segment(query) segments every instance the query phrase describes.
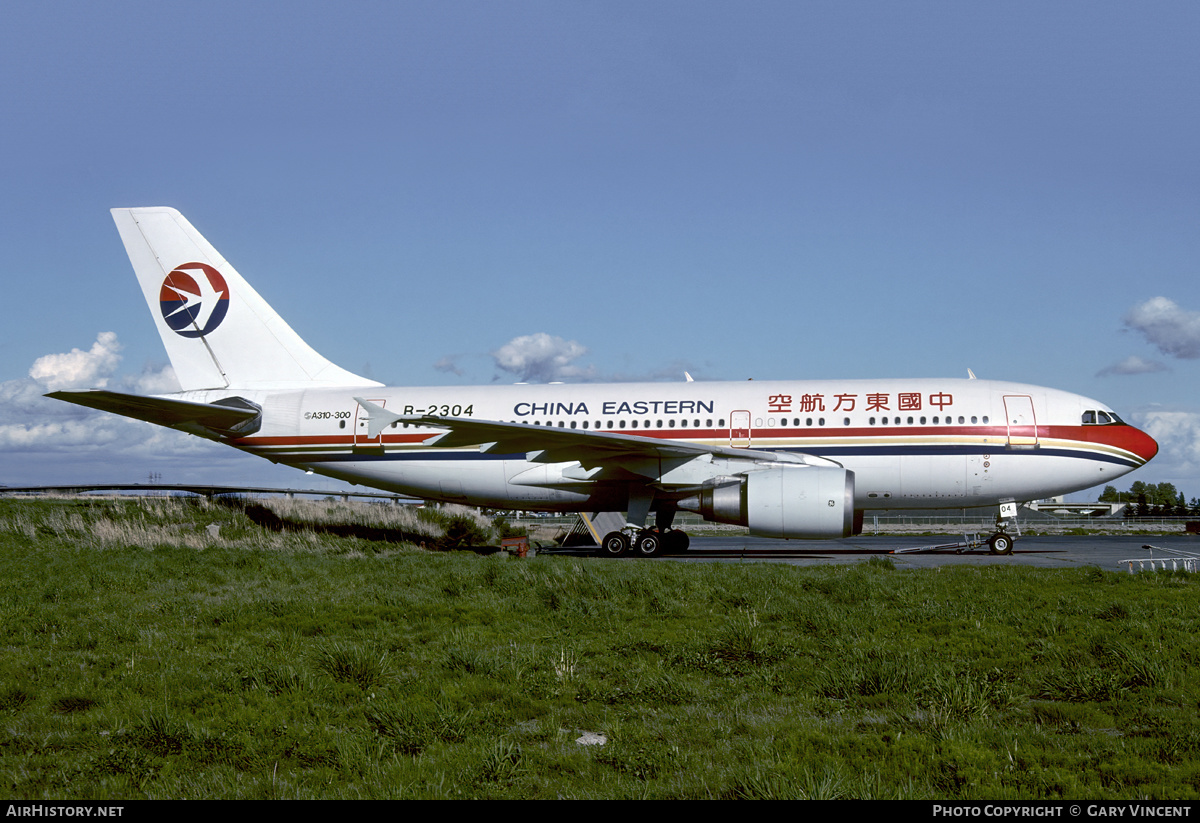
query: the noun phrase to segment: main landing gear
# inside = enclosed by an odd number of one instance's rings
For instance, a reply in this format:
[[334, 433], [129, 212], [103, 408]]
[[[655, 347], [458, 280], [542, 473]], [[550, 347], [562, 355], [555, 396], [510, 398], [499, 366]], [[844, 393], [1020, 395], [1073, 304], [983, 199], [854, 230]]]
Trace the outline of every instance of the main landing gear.
[[607, 557], [619, 557], [628, 554], [647, 558], [686, 551], [690, 542], [686, 532], [671, 527], [677, 510], [672, 503], [664, 502], [655, 512], [655, 525], [645, 526], [653, 505], [655, 490], [648, 486], [640, 487], [634, 486], [629, 489], [628, 507], [624, 526], [606, 534], [600, 544], [599, 555]]
[[655, 557], [665, 554], [673, 554], [686, 552], [690, 542], [687, 534], [679, 529], [669, 528], [660, 530], [656, 527], [641, 529], [627, 527], [624, 529], [608, 533], [601, 542], [599, 554], [606, 557], [618, 557], [630, 554], [640, 557]]

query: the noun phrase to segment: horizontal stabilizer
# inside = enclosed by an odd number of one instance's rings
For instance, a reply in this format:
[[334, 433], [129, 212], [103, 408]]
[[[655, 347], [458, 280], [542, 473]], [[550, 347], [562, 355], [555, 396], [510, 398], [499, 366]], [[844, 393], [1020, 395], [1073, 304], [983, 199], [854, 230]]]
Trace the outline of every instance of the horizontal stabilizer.
[[75, 404], [194, 433], [205, 435], [243, 436], [258, 431], [262, 409], [240, 397], [228, 397], [214, 403], [204, 403], [161, 397], [135, 395], [103, 390], [55, 391], [45, 396]]

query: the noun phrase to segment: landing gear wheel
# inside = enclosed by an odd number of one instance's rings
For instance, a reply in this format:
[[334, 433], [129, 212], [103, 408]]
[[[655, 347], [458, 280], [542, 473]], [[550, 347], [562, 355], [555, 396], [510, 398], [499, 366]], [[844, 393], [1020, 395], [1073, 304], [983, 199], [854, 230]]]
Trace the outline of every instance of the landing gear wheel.
[[678, 529], [670, 529], [662, 533], [662, 538], [665, 548], [665, 553], [674, 554], [680, 554], [686, 552], [690, 544], [690, 540], [686, 532]]
[[1008, 555], [1012, 553], [1013, 549], [1013, 538], [1007, 534], [1003, 533], [997, 533], [992, 536], [988, 542], [991, 553], [995, 555]]
[[623, 532], [615, 531], [606, 535], [602, 542], [598, 553], [602, 556], [609, 557], [620, 557], [626, 554], [630, 547], [630, 542], [628, 537]]
[[663, 536], [658, 531], [652, 530], [644, 530], [637, 535], [634, 546], [634, 550], [637, 556], [644, 557], [656, 557], [664, 552], [666, 545]]

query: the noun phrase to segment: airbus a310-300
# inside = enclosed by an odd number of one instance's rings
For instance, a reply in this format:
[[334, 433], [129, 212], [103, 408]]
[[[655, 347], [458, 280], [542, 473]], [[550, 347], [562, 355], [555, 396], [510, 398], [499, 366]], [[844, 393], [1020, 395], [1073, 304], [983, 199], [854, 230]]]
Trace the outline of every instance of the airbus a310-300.
[[420, 498], [502, 509], [625, 514], [626, 525], [603, 536], [600, 553], [650, 555], [687, 549], [688, 537], [672, 524], [678, 511], [699, 513], [707, 521], [740, 524], [756, 535], [787, 539], [848, 537], [861, 531], [862, 511], [999, 506], [993, 553], [1010, 553], [1014, 538], [1005, 528], [1018, 503], [1108, 483], [1152, 459], [1158, 444], [1102, 403], [1066, 391], [978, 378], [515, 385], [474, 387], [388, 387], [340, 368], [310, 348], [177, 210], [157, 207], [115, 209], [111, 212], [183, 391], [146, 397], [103, 390], [53, 392], [51, 397], [185, 431], [299, 469]]

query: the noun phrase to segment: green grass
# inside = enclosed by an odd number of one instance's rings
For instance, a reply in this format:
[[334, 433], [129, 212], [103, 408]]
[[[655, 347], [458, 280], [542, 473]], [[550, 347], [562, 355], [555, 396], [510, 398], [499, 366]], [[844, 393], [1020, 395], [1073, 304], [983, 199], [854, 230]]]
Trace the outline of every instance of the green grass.
[[[901, 572], [886, 560], [803, 568], [770, 564], [695, 564], [539, 556], [528, 561], [413, 548], [411, 539], [438, 548], [450, 533], [490, 539], [487, 524], [462, 511], [426, 521], [388, 507], [348, 504], [271, 505], [275, 520], [253, 509], [175, 500], [0, 500], [0, 785], [10, 797], [35, 799], [222, 798], [685, 798], [1194, 799], [1200, 795], [1200, 698], [1197, 582], [1183, 574], [1038, 569], [996, 565]], [[605, 736], [603, 746], [577, 743], [586, 732]]]

